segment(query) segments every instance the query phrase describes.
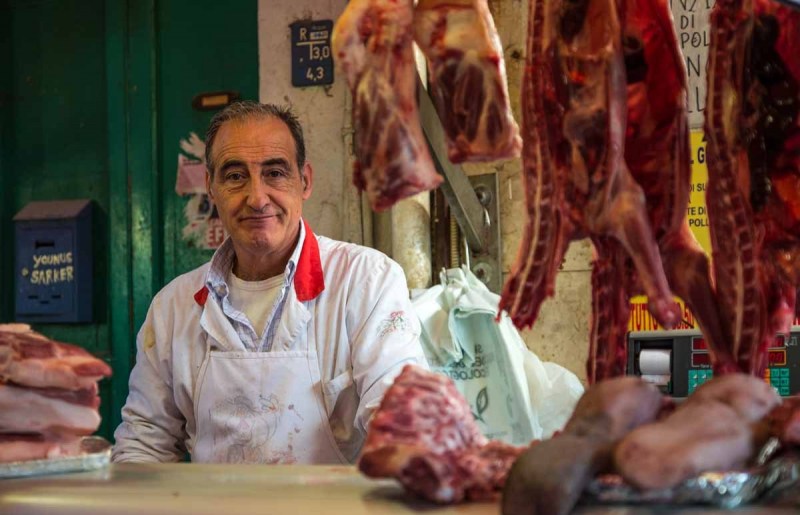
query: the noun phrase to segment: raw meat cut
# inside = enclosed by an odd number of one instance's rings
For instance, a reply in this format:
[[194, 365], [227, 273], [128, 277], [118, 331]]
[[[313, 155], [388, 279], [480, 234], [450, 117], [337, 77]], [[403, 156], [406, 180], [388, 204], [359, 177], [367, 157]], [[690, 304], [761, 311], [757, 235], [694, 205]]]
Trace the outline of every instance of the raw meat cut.
[[358, 464], [359, 470], [369, 477], [394, 477], [410, 492], [429, 500], [441, 503], [457, 502], [466, 499], [486, 499], [498, 495], [512, 462], [525, 449], [494, 441], [488, 441], [475, 423], [469, 405], [449, 378], [408, 364], [386, 393], [369, 426], [367, 438]]
[[548, 440], [540, 442], [522, 455], [514, 464], [509, 474], [503, 494], [503, 513], [507, 515], [528, 514], [561, 515], [569, 513], [577, 502], [584, 488], [595, 475], [610, 469], [614, 444], [633, 429], [643, 424], [653, 421], [668, 405], [656, 387], [634, 377], [623, 377], [600, 382], [588, 388], [577, 404], [572, 416], [561, 433]]
[[800, 446], [800, 397], [794, 396], [788, 398], [784, 398], [782, 404], [777, 407], [768, 415], [767, 420], [770, 434], [778, 438], [783, 444]]
[[102, 378], [112, 374], [109, 366], [80, 347], [51, 340], [33, 331], [26, 324], [0, 324], [0, 382], [12, 382], [18, 385], [37, 387], [55, 387], [67, 389], [80, 389], [96, 387], [96, 382]]
[[753, 431], [750, 425], [738, 416], [734, 409], [718, 401], [709, 401], [681, 406], [664, 421], [638, 428], [624, 438], [615, 451], [615, 468], [627, 482], [643, 490], [650, 489], [671, 488], [683, 481], [706, 471], [728, 470], [745, 465], [754, 452]]
[[[686, 101], [686, 71], [676, 38], [669, 6], [665, 0], [627, 0], [623, 22], [623, 46], [626, 67], [627, 105], [625, 160], [633, 176], [645, 194], [648, 219], [656, 240], [666, 276], [672, 291], [683, 299], [693, 312], [712, 350], [716, 364], [730, 364], [733, 360], [725, 351], [722, 327], [713, 290], [708, 259], [690, 231], [686, 217], [691, 177], [689, 137]], [[624, 374], [627, 362], [627, 338], [630, 296], [643, 293], [632, 262], [619, 243], [607, 238], [597, 239], [593, 240], [597, 250], [592, 272], [592, 324], [587, 375], [590, 382]]]
[[415, 7], [413, 23], [416, 41], [428, 59], [430, 90], [437, 111], [447, 137], [449, 160], [454, 163], [488, 161], [518, 157], [522, 144], [518, 128], [510, 108], [502, 45], [487, 4], [486, 0], [420, 0]]
[[716, 377], [711, 381], [702, 384], [688, 399], [684, 404], [704, 402], [710, 400], [722, 402], [732, 407], [742, 419], [750, 423], [761, 420], [781, 404], [781, 399], [772, 387], [761, 378], [739, 373], [733, 373]]
[[[627, 322], [626, 296], [639, 289], [648, 296], [650, 310], [662, 326], [670, 328], [680, 321], [680, 314], [669, 287], [648, 210], [647, 197], [627, 166], [625, 148], [628, 97], [623, 46], [624, 11], [613, 0], [582, 0], [574, 3], [555, 0], [531, 0], [525, 75], [523, 81], [523, 160], [528, 219], [517, 259], [503, 291], [499, 309], [507, 309], [518, 328], [533, 325], [543, 301], [554, 292], [555, 277], [570, 241], [589, 236], [597, 254], [594, 276], [596, 323], [592, 330], [593, 356], [588, 368], [591, 381], [617, 375], [620, 356], [625, 354], [622, 321]], [[666, 138], [666, 151], [673, 151], [685, 143], [685, 125], [674, 105], [684, 99], [685, 91], [667, 91], [668, 101], [645, 103], [646, 123], [654, 119], [668, 127], [651, 128], [644, 124], [642, 130], [653, 139]], [[642, 155], [636, 162], [639, 176], [664, 173], [672, 158]], [[679, 188], [666, 181], [659, 188], [667, 203]], [[659, 223], [672, 228], [673, 204], [660, 206], [666, 218]], [[632, 264], [628, 272], [626, 262], [629, 258]], [[611, 311], [599, 312], [607, 305]], [[622, 273], [636, 277], [627, 279]], [[602, 317], [607, 323], [597, 323]]]
[[98, 409], [100, 403], [97, 381], [112, 374], [109, 366], [80, 347], [55, 341], [35, 332], [27, 324], [0, 324], [0, 463], [7, 462], [49, 458], [80, 453], [81, 436], [90, 434], [97, 430], [101, 420]]
[[48, 439], [41, 435], [35, 434], [0, 434], [0, 463], [52, 458], [78, 455], [81, 451], [81, 437]]
[[334, 26], [332, 43], [335, 59], [346, 78], [353, 97], [353, 118], [356, 160], [354, 172], [354, 182], [358, 189], [365, 191], [373, 210], [386, 210], [400, 199], [438, 187], [443, 179], [436, 171], [421, 129], [416, 97], [417, 77], [413, 54], [413, 34], [412, 29], [413, 7], [411, 0], [352, 0]]
[[717, 297], [728, 353], [733, 357], [736, 369], [760, 376], [766, 364], [766, 351], [776, 332], [787, 332], [794, 317], [797, 287], [800, 282], [800, 59], [800, 12], [769, 0], [718, 0], [711, 14], [705, 130], [707, 138], [708, 178], [707, 199]]
[[51, 389], [23, 388], [0, 383], [0, 433], [32, 433], [86, 435], [93, 433], [99, 427], [100, 419], [97, 409], [100, 401], [95, 392], [84, 390], [74, 391]]
[[407, 490], [425, 499], [439, 503], [455, 503], [466, 499], [472, 501], [493, 500], [498, 497], [513, 462], [525, 448], [511, 446], [502, 442], [490, 441], [487, 445], [442, 453], [419, 453], [414, 455], [396, 477]]
[[682, 404], [663, 420], [641, 426], [624, 437], [615, 450], [615, 467], [625, 480], [641, 489], [671, 488], [683, 481], [707, 471], [731, 470], [746, 465], [760, 445], [758, 422], [782, 402], [773, 389], [761, 379], [750, 375], [730, 373], [703, 384]]

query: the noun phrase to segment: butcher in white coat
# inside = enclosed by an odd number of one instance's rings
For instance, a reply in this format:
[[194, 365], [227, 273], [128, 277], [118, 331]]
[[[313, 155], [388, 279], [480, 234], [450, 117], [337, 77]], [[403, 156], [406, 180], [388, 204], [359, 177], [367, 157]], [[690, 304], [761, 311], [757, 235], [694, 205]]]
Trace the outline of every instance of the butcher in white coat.
[[115, 437], [114, 462], [166, 462], [182, 460], [188, 454], [194, 462], [270, 463], [353, 463], [359, 454], [370, 416], [390, 384], [406, 363], [426, 365], [419, 341], [419, 325], [412, 311], [404, 275], [397, 263], [375, 250], [315, 235], [302, 216], [303, 203], [312, 193], [313, 169], [306, 160], [302, 128], [290, 110], [267, 104], [240, 101], [214, 116], [206, 136], [207, 189], [229, 236], [207, 264], [176, 278], [155, 296], [137, 339], [137, 359], [129, 380], [129, 393]]

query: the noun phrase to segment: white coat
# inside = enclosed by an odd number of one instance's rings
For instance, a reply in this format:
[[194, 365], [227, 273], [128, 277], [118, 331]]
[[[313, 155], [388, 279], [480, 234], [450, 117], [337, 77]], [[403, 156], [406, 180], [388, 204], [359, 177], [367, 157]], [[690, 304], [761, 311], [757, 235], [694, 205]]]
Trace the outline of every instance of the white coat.
[[[314, 235], [306, 224], [297, 245], [302, 247], [271, 350], [277, 352], [315, 348], [319, 366], [322, 397], [330, 428], [340, 452], [347, 460], [354, 462], [363, 443], [369, 418], [394, 378], [407, 363], [427, 366], [419, 341], [419, 323], [413, 314], [404, 275], [399, 265], [378, 251]], [[129, 394], [122, 412], [122, 423], [115, 431], [114, 462], [168, 462], [181, 460], [187, 451], [191, 454], [196, 443], [197, 419], [194, 409], [198, 387], [198, 376], [206, 357], [208, 345], [227, 351], [246, 351], [230, 323], [204, 287], [210, 264], [206, 264], [173, 280], [155, 296], [137, 338], [137, 358], [129, 380]]]

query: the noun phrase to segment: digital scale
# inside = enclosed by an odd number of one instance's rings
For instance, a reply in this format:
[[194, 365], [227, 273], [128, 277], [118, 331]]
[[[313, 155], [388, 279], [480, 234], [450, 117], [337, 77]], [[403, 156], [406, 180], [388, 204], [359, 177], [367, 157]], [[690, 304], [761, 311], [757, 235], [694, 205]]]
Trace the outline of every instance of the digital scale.
[[[673, 330], [664, 331], [630, 332], [628, 336], [628, 357], [627, 374], [640, 376], [647, 381], [658, 385], [664, 393], [677, 398], [687, 397], [698, 387], [713, 376], [708, 346], [700, 330]], [[781, 396], [788, 396], [800, 393], [800, 327], [792, 327], [791, 333], [777, 335], [768, 352], [768, 363], [764, 375], [764, 380], [774, 387]]]

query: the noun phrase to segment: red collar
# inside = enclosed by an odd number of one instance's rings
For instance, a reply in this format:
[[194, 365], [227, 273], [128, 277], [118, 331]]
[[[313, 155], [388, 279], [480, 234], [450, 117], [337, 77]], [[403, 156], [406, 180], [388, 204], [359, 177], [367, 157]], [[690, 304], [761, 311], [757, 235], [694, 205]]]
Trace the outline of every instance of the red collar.
[[305, 236], [294, 277], [294, 285], [297, 298], [300, 301], [308, 301], [314, 299], [323, 291], [325, 287], [318, 242], [308, 223], [303, 219], [305, 230]]
[[[303, 219], [305, 230], [305, 237], [298, 261], [293, 281], [297, 298], [300, 302], [315, 299], [325, 288], [318, 242], [308, 223]], [[194, 294], [194, 299], [199, 306], [205, 306], [209, 292], [207, 286], [204, 286]]]

